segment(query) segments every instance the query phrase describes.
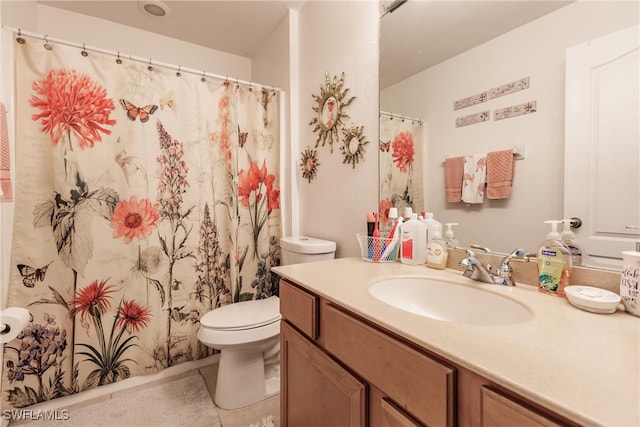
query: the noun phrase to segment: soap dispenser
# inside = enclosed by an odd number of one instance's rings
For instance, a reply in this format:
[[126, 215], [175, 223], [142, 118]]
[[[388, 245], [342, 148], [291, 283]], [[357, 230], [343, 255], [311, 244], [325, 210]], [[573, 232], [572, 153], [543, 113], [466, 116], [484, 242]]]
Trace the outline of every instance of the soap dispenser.
[[441, 236], [441, 232], [436, 229], [433, 234], [430, 238], [427, 247], [427, 267], [438, 269], [445, 269], [447, 264], [448, 255], [447, 246], [444, 240]]
[[636, 242], [635, 251], [623, 251], [623, 264], [620, 285], [620, 295], [626, 312], [640, 318], [640, 242]]
[[452, 249], [458, 246], [459, 246], [459, 240], [455, 238], [454, 233], [452, 229], [452, 226], [456, 225], [460, 225], [457, 223], [446, 223], [447, 231], [446, 229], [444, 241], [447, 247]]
[[551, 230], [548, 234], [546, 240], [542, 242], [538, 250], [537, 254], [539, 289], [541, 292], [561, 296], [565, 296], [564, 288], [569, 285], [572, 264], [570, 251], [563, 242], [561, 234], [556, 230], [559, 223], [564, 222], [557, 220], [549, 220], [544, 222], [551, 225]]
[[578, 242], [576, 238], [575, 233], [570, 229], [571, 219], [563, 219], [563, 230], [561, 234], [562, 240], [566, 247], [570, 250], [571, 254], [572, 262], [572, 266], [580, 266], [582, 265], [584, 250]]

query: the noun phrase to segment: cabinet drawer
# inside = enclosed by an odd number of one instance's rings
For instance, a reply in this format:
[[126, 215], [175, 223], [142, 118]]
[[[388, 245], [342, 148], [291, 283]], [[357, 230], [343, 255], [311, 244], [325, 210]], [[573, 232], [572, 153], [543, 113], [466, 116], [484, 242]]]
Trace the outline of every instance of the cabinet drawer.
[[540, 413], [526, 407], [512, 399], [486, 387], [482, 387], [482, 427], [510, 427], [516, 425], [520, 427], [559, 427], [560, 425]]
[[455, 370], [412, 348], [368, 325], [327, 303], [322, 303], [321, 308], [321, 331], [324, 347], [331, 353], [403, 407], [407, 412], [421, 422], [432, 427], [443, 426], [451, 426], [455, 425], [454, 412], [455, 408], [454, 393]]
[[279, 288], [280, 310], [282, 317], [292, 324], [308, 337], [314, 340], [318, 337], [319, 324], [318, 319], [318, 297], [313, 295], [290, 283], [281, 279]]

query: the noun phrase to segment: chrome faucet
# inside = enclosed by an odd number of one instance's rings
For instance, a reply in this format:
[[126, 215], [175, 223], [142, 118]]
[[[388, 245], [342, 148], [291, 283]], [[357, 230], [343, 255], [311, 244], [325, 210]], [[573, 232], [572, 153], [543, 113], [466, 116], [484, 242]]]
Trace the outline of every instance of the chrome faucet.
[[487, 283], [508, 286], [516, 286], [512, 278], [512, 274], [513, 270], [509, 262], [514, 258], [520, 258], [526, 255], [526, 251], [522, 249], [516, 249], [509, 255], [503, 258], [496, 270], [495, 275], [491, 270], [491, 265], [484, 266], [476, 257], [473, 251], [467, 249], [467, 256], [459, 261], [459, 266], [465, 268], [463, 275], [471, 279]]

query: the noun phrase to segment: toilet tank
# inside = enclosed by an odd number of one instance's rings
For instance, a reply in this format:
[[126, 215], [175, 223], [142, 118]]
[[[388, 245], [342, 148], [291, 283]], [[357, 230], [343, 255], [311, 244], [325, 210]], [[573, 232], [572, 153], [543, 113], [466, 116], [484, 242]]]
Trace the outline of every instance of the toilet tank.
[[335, 242], [305, 236], [291, 236], [281, 238], [280, 243], [282, 255], [282, 264], [285, 265], [303, 263], [331, 259], [335, 258], [336, 244]]

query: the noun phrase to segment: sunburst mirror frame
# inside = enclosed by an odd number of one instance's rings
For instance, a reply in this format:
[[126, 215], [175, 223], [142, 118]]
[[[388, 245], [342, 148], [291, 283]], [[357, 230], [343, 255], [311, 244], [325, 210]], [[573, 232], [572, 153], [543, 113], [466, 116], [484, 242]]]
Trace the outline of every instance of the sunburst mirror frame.
[[344, 136], [343, 143], [340, 147], [343, 157], [343, 164], [351, 164], [354, 169], [357, 163], [359, 163], [360, 159], [364, 159], [364, 151], [365, 153], [364, 145], [368, 144], [363, 134], [364, 126], [356, 126], [349, 128], [344, 128], [342, 131]]
[[320, 95], [311, 94], [317, 105], [311, 108], [316, 112], [316, 116], [309, 123], [309, 125], [315, 125], [313, 132], [318, 132], [315, 147], [317, 148], [321, 141], [323, 147], [327, 142], [330, 147], [330, 152], [333, 153], [333, 143], [339, 140], [339, 130], [343, 128], [343, 118], [349, 117], [344, 111], [345, 107], [351, 104], [355, 97], [347, 97], [348, 88], [343, 90], [345, 73], [343, 71], [339, 80], [336, 75], [331, 80], [328, 73], [325, 73], [325, 82], [321, 89]]
[[317, 158], [317, 151], [310, 148], [307, 148], [301, 155], [301, 161], [300, 166], [302, 170], [302, 174], [303, 178], [307, 179], [309, 183], [314, 179], [317, 173], [317, 168], [320, 164]]

